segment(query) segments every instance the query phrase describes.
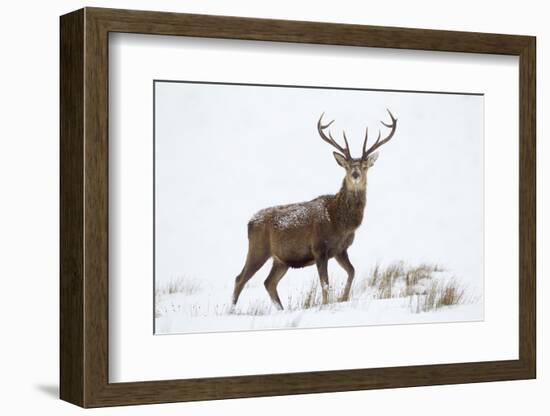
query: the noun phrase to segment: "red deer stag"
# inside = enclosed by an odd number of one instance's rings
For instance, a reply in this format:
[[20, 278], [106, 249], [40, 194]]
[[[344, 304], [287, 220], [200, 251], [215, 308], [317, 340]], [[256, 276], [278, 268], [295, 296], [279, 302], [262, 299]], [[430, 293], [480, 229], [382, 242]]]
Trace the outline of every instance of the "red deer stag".
[[270, 297], [278, 309], [283, 309], [277, 290], [277, 285], [289, 268], [302, 268], [316, 263], [321, 283], [323, 304], [328, 304], [329, 284], [327, 268], [328, 260], [334, 257], [342, 268], [348, 273], [347, 282], [340, 301], [348, 301], [355, 270], [349, 259], [347, 251], [354, 239], [355, 232], [362, 222], [366, 201], [367, 172], [377, 159], [378, 155], [375, 151], [390, 140], [396, 131], [397, 120], [388, 109], [391, 119], [391, 123], [380, 122], [386, 127], [391, 129], [386, 138], [382, 139], [380, 131], [374, 144], [367, 149], [368, 128], [366, 129], [361, 158], [352, 158], [345, 132], [343, 134], [345, 148], [341, 147], [333, 138], [329, 130], [328, 135], [324, 132], [335, 120], [323, 125], [321, 116], [317, 124], [318, 133], [323, 140], [339, 151], [333, 153], [337, 163], [347, 171], [339, 192], [334, 195], [322, 195], [310, 201], [267, 208], [256, 213], [248, 223], [248, 232], [249, 246], [246, 262], [240, 274], [236, 277], [232, 303], [235, 305], [245, 284], [265, 263], [269, 258], [273, 258], [272, 268], [264, 284]]

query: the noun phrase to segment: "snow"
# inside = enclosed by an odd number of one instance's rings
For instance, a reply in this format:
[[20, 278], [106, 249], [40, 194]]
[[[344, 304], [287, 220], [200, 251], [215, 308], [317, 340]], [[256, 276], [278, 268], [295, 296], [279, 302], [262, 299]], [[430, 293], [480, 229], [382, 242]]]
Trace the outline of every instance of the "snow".
[[318, 221], [329, 221], [330, 219], [324, 198], [321, 197], [307, 202], [276, 206], [260, 210], [251, 218], [250, 222], [254, 224], [259, 224], [263, 223], [268, 215], [272, 214], [275, 227], [282, 230], [304, 226], [312, 222], [312, 218]]
[[[182, 293], [162, 294], [158, 296], [156, 304], [155, 334], [195, 333], [302, 328], [318, 328], [356, 326], [478, 321], [483, 319], [483, 306], [479, 299], [471, 298], [466, 303], [452, 306], [446, 306], [426, 312], [419, 312], [416, 306], [426, 282], [419, 281], [417, 295], [384, 299], [377, 299], [373, 290], [360, 290], [354, 286], [350, 300], [346, 302], [337, 302], [336, 298], [345, 282], [344, 276], [340, 276], [331, 286], [330, 304], [320, 305], [320, 289], [318, 289], [316, 306], [304, 310], [300, 306], [305, 294], [316, 284], [317, 277], [313, 275], [307, 281], [287, 279], [287, 285], [279, 284], [279, 291], [285, 310], [280, 311], [272, 304], [260, 279], [253, 280], [246, 286], [236, 307], [232, 309], [230, 300], [233, 287], [229, 284], [222, 288], [215, 288], [206, 281], [199, 291], [189, 294]], [[446, 273], [437, 273], [437, 279], [446, 280], [450, 275]]]

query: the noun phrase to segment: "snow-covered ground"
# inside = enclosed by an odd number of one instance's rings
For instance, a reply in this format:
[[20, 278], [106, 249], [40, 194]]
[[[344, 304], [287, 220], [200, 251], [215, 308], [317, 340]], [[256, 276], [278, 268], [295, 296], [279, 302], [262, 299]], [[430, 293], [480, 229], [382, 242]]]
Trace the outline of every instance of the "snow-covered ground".
[[[156, 334], [359, 325], [374, 325], [483, 320], [484, 255], [484, 96], [315, 88], [262, 87], [258, 86], [160, 82], [155, 84], [155, 180], [154, 275], [156, 291]], [[354, 155], [359, 154], [366, 126], [375, 138], [382, 119], [388, 121], [386, 107], [400, 120], [394, 139], [380, 150], [380, 158], [368, 172], [367, 203], [362, 224], [347, 252], [357, 273], [353, 295], [348, 303], [332, 303], [321, 307], [318, 301], [309, 306], [307, 300], [313, 282], [319, 285], [315, 266], [289, 270], [278, 287], [285, 311], [274, 310], [263, 284], [271, 266], [269, 260], [245, 286], [234, 312], [230, 307], [234, 279], [243, 266], [248, 250], [247, 225], [254, 213], [264, 208], [310, 200], [339, 190], [345, 174], [319, 136], [316, 126], [322, 112], [335, 121], [331, 128], [336, 138], [345, 129]], [[433, 281], [456, 278], [460, 288], [468, 289], [468, 295], [456, 306], [423, 307], [429, 297], [423, 294], [422, 284], [437, 294], [445, 287], [433, 287], [433, 282], [418, 282], [403, 295], [403, 281], [392, 282], [392, 287], [365, 287], [361, 283], [378, 263], [386, 267], [397, 260], [414, 267], [426, 262], [441, 264], [448, 272], [434, 272]], [[347, 276], [335, 260], [328, 265], [330, 283], [339, 295]], [[175, 281], [173, 290], [164, 290]]]
[[[155, 307], [155, 333], [160, 334], [275, 329], [328, 327], [474, 321], [483, 319], [483, 305], [481, 297], [457, 283], [458, 289], [462, 294], [456, 305], [440, 305], [433, 307], [427, 304], [429, 295], [442, 296], [447, 283], [452, 282], [452, 274], [445, 271], [430, 271], [426, 277], [421, 277], [407, 288], [406, 278], [407, 272], [419, 270], [405, 267], [405, 271], [391, 278], [391, 287], [373, 284], [372, 274], [355, 280], [349, 302], [336, 301], [345, 281], [345, 275], [336, 276], [331, 286], [331, 304], [321, 305], [318, 281], [313, 269], [310, 279], [293, 279], [289, 276], [280, 283], [279, 291], [285, 310], [279, 312], [272, 304], [260, 278], [252, 279], [245, 287], [236, 307], [231, 309], [232, 284], [216, 287], [209, 280], [183, 279], [173, 282], [172, 287], [157, 288]], [[381, 277], [387, 272], [388, 268], [380, 272]]]

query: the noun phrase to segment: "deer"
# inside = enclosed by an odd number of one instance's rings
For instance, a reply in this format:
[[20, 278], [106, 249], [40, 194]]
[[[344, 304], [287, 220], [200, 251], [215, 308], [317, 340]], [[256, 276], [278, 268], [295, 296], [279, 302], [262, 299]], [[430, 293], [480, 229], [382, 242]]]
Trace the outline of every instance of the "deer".
[[367, 173], [377, 160], [379, 148], [390, 141], [396, 132], [397, 120], [387, 108], [391, 120], [390, 124], [381, 120], [382, 125], [391, 130], [383, 140], [379, 129], [377, 141], [367, 149], [368, 127], [366, 128], [361, 157], [352, 158], [345, 131], [343, 130], [344, 148], [333, 138], [329, 128], [335, 120], [323, 124], [323, 113], [317, 122], [317, 131], [322, 140], [334, 148], [333, 155], [338, 165], [345, 169], [345, 175], [338, 193], [330, 195], [323, 195], [309, 201], [266, 208], [257, 212], [248, 222], [248, 251], [243, 269], [235, 279], [232, 301], [232, 308], [234, 308], [245, 285], [262, 266], [272, 257], [272, 267], [264, 283], [269, 296], [277, 309], [284, 310], [277, 291], [277, 286], [290, 268], [302, 268], [316, 264], [322, 290], [322, 302], [325, 306], [329, 300], [328, 260], [334, 258], [347, 274], [347, 280], [339, 302], [348, 301], [355, 273], [355, 269], [348, 256], [348, 249], [353, 243], [356, 231], [362, 223], [366, 204]]

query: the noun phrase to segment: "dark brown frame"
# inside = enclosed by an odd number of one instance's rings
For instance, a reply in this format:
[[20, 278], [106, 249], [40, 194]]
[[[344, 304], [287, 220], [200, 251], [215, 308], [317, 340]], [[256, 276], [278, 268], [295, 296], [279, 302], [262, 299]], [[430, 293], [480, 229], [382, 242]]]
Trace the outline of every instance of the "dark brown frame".
[[[60, 20], [60, 62], [61, 72], [60, 109], [61, 161], [60, 272], [60, 395], [63, 400], [85, 407], [137, 404], [326, 392], [524, 379], [536, 378], [536, 174], [535, 163], [536, 93], [535, 88], [536, 38], [528, 36], [443, 31], [261, 19], [92, 8], [86, 8], [62, 16]], [[328, 371], [127, 383], [108, 383], [108, 78], [108, 32], [118, 32], [356, 46], [511, 55], [519, 56], [520, 73], [519, 132], [520, 179], [519, 192], [520, 209], [519, 296], [519, 360]]]

